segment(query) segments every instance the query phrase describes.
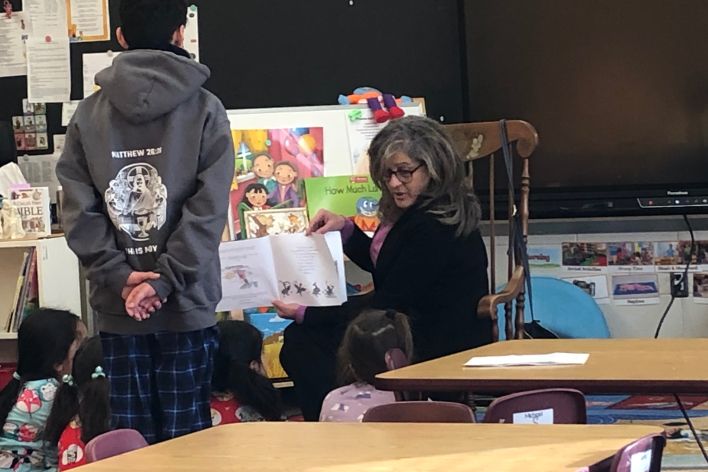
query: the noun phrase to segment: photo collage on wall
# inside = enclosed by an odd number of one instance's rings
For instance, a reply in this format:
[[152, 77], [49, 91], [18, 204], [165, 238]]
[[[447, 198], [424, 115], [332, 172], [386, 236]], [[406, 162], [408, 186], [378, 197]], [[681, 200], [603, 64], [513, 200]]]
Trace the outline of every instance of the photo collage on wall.
[[593, 297], [598, 304], [636, 305], [659, 304], [660, 284], [658, 274], [685, 271], [687, 263], [692, 281], [692, 289], [690, 293], [696, 303], [708, 303], [708, 241], [697, 241], [691, 258], [691, 241], [676, 241], [563, 242], [560, 246], [542, 245], [530, 245], [528, 250], [531, 269], [560, 271], [563, 279], [579, 287]]
[[45, 103], [31, 103], [25, 98], [23, 101], [23, 116], [12, 116], [12, 123], [16, 148], [19, 151], [48, 150], [48, 143], [46, 105]]

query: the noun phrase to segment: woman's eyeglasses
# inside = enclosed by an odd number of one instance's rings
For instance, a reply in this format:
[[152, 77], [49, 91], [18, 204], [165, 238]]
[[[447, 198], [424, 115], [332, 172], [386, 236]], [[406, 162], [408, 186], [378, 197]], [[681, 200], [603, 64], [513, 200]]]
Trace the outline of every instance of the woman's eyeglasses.
[[391, 177], [395, 175], [400, 182], [404, 184], [408, 183], [412, 180], [414, 172], [425, 165], [422, 163], [417, 166], [411, 169], [400, 169], [396, 170], [386, 169], [384, 172], [384, 177], [386, 182], [390, 181]]

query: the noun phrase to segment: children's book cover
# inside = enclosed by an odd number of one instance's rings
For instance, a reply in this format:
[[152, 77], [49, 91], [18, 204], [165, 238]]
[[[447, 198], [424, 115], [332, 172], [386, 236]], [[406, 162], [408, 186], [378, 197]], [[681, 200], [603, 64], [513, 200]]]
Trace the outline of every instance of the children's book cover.
[[231, 130], [236, 153], [235, 170], [230, 197], [232, 213], [234, 239], [245, 239], [247, 235], [243, 221], [244, 211], [278, 208], [304, 207], [306, 203], [302, 179], [310, 177], [322, 176], [324, 172], [323, 139], [323, 127], [302, 127], [298, 128]]
[[369, 176], [362, 175], [358, 176], [342, 176], [309, 178], [305, 179], [305, 185], [308, 214], [312, 219], [319, 209], [326, 209], [341, 215], [352, 217], [354, 222], [365, 232], [374, 232], [379, 225], [378, 210], [378, 203], [381, 196], [381, 192]]
[[11, 198], [12, 202], [19, 212], [22, 221], [22, 225], [27, 237], [31, 238], [44, 237], [50, 235], [51, 231], [50, 200], [48, 187], [31, 187], [22, 189], [14, 189], [11, 193]]

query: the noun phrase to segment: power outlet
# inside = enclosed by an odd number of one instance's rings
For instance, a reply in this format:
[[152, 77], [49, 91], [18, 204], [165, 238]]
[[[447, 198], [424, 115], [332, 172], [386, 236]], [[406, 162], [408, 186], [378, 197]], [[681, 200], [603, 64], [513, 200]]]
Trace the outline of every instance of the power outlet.
[[683, 298], [688, 297], [688, 282], [684, 276], [684, 273], [671, 273], [671, 296], [678, 298]]

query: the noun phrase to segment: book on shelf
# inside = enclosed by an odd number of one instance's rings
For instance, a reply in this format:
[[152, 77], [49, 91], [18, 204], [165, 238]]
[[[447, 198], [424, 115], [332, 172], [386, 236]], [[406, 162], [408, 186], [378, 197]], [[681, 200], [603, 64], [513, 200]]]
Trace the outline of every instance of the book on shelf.
[[20, 215], [23, 228], [28, 238], [37, 238], [49, 236], [51, 233], [50, 199], [48, 187], [21, 187], [12, 189], [10, 199]]
[[2, 325], [5, 332], [16, 332], [25, 316], [34, 308], [38, 306], [38, 288], [37, 259], [36, 249], [33, 247], [27, 247], [23, 254], [23, 260], [19, 270], [14, 294], [10, 310], [5, 316], [2, 321]]

